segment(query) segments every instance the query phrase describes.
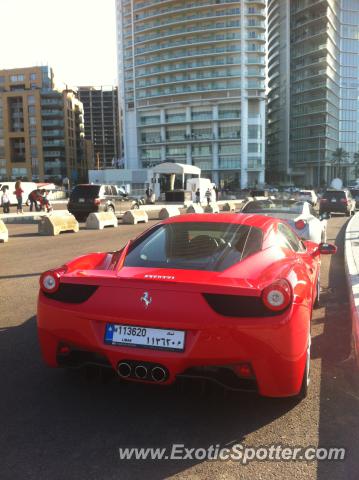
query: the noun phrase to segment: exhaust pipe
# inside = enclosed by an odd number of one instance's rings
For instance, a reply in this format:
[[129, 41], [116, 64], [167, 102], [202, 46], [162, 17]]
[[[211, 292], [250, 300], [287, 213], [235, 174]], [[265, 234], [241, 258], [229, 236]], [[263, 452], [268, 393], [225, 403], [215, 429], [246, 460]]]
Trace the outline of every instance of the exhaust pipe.
[[153, 368], [151, 372], [151, 377], [154, 381], [158, 383], [162, 382], [166, 380], [167, 374], [163, 367], [159, 367], [161, 366], [157, 366]]
[[126, 378], [130, 376], [131, 375], [131, 371], [132, 369], [130, 364], [126, 362], [121, 362], [118, 364], [117, 371], [119, 376], [123, 378]]
[[146, 367], [142, 365], [137, 365], [135, 369], [135, 376], [140, 379], [145, 379], [147, 376], [148, 371]]

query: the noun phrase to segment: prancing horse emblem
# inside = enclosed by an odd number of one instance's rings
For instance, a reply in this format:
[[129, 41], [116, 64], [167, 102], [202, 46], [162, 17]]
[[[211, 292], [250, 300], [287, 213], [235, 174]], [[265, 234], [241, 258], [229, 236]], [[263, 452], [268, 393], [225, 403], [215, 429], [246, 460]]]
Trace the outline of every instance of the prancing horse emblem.
[[143, 295], [140, 300], [144, 303], [145, 308], [147, 309], [152, 302], [152, 298], [150, 297], [148, 292], [147, 291], [143, 293]]

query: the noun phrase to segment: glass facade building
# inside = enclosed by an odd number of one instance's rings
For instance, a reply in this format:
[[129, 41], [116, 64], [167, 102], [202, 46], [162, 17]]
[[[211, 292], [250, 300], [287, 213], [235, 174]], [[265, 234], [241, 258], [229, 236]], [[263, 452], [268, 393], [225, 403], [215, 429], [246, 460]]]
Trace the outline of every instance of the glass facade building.
[[[268, 7], [268, 53], [269, 57], [268, 70], [269, 77], [267, 146], [269, 174], [268, 179], [275, 182], [292, 182], [316, 186], [328, 184], [334, 175], [333, 154], [337, 148], [342, 148], [350, 153], [349, 162], [353, 162], [355, 152], [359, 150], [358, 136], [359, 132], [358, 114], [359, 36], [359, 25], [356, 21], [359, 10], [359, 0], [298, 0], [294, 1], [270, 0]], [[352, 176], [352, 167], [348, 166], [345, 170], [346, 180]]]
[[117, 0], [117, 26], [119, 81], [122, 105], [125, 167], [130, 169], [147, 168], [166, 161], [192, 164], [201, 168], [204, 176], [209, 177], [219, 185], [247, 186], [264, 183], [265, 133], [265, 102], [266, 2], [254, 0], [201, 0], [197, 2], [189, 1]]

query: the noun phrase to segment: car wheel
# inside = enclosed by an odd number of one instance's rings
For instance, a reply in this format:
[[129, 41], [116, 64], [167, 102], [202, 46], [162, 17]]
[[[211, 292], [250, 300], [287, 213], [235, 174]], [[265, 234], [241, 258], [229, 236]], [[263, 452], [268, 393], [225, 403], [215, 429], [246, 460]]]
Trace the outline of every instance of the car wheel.
[[318, 276], [316, 291], [316, 296], [314, 300], [314, 305], [313, 303], [314, 308], [319, 308], [320, 306], [320, 277]]
[[305, 368], [303, 376], [301, 388], [297, 396], [298, 400], [301, 400], [307, 397], [310, 381], [310, 358], [311, 340], [311, 336], [309, 331], [307, 346], [306, 357], [306, 361]]

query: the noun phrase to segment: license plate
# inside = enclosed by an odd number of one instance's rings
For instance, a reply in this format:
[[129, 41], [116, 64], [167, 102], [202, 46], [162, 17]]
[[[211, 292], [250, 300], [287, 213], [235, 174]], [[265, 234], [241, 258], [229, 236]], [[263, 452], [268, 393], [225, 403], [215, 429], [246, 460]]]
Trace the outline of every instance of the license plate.
[[105, 338], [104, 340], [106, 344], [115, 345], [138, 347], [160, 350], [183, 351], [185, 344], [185, 331], [154, 328], [150, 328], [139, 326], [116, 324], [107, 324], [105, 331]]
[[85, 201], [85, 199], [83, 198], [79, 198], [78, 202], [79, 200], [79, 203], [84, 203]]
[[332, 203], [336, 203], [336, 199], [334, 197], [331, 201]]

